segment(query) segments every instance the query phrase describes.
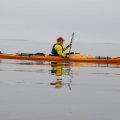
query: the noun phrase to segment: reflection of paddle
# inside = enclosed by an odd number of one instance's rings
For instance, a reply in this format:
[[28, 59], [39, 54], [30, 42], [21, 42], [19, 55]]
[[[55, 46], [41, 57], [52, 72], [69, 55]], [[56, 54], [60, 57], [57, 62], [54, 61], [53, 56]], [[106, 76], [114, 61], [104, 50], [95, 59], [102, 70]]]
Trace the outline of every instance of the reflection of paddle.
[[72, 43], [74, 36], [75, 33], [73, 32], [70, 43], [71, 45], [69, 51], [69, 55], [70, 55], [72, 44]]

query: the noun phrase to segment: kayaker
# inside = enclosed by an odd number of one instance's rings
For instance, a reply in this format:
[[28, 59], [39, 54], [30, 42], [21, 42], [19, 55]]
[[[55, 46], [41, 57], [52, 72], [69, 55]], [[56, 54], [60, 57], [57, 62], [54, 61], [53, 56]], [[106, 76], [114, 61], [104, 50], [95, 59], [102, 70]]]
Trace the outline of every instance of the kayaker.
[[64, 52], [72, 45], [70, 44], [65, 47], [63, 47], [63, 42], [65, 41], [62, 37], [58, 37], [57, 39], [57, 43], [53, 45], [53, 47], [51, 53], [53, 55], [61, 56], [62, 57], [66, 57], [66, 54]]

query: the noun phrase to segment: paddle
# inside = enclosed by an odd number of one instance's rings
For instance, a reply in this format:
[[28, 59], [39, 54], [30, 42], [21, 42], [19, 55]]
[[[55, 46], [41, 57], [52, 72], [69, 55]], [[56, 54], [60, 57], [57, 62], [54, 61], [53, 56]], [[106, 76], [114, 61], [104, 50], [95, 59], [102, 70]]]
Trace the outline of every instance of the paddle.
[[[71, 40], [69, 45], [71, 44], [68, 54], [66, 55], [67, 58], [66, 60], [66, 62], [70, 62], [70, 52], [71, 52], [72, 42], [75, 34], [74, 32], [72, 34]], [[67, 55], [69, 55], [67, 56]]]
[[69, 55], [70, 55], [72, 44], [72, 43], [75, 33], [73, 31], [70, 43], [71, 45], [69, 51]]

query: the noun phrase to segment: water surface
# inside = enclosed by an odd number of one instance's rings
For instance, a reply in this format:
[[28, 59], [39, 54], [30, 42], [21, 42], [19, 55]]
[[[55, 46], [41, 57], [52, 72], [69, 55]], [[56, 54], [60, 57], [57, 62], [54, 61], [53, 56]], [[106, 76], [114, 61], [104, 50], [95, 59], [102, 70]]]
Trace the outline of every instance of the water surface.
[[[46, 120], [74, 120], [72, 119], [79, 120], [114, 120], [112, 119], [119, 120], [120, 118], [119, 112], [120, 110], [120, 65], [112, 64], [97, 64], [77, 63], [63, 64], [57, 63], [53, 63], [42, 61], [37, 62], [33, 61], [19, 60], [9, 60], [1, 59], [0, 62], [0, 119], [3, 120], [41, 120], [39, 119]], [[42, 51], [49, 54], [50, 45], [46, 48], [44, 43], [37, 44], [38, 42], [29, 41], [5, 40], [7, 41], [0, 40], [0, 50], [6, 53], [30, 52], [35, 52]], [[113, 43], [108, 44], [86, 43], [81, 43], [77, 44], [74, 44], [73, 48], [77, 51], [81, 52], [85, 54], [108, 56], [119, 56], [120, 50], [119, 52], [120, 45]]]

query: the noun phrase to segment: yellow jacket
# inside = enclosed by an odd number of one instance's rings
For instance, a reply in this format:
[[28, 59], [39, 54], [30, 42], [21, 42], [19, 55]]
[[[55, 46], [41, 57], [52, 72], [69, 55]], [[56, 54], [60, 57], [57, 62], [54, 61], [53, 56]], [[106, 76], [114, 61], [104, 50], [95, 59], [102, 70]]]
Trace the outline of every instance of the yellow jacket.
[[59, 43], [56, 43], [54, 47], [54, 48], [57, 52], [58, 55], [63, 57], [67, 56], [64, 54], [64, 50], [65, 52], [69, 47], [68, 46], [64, 47]]

